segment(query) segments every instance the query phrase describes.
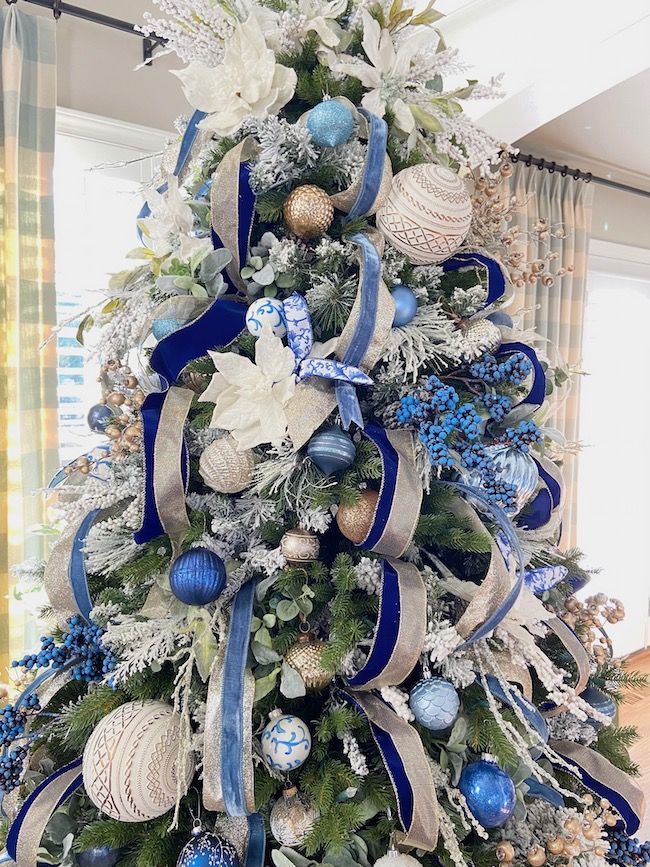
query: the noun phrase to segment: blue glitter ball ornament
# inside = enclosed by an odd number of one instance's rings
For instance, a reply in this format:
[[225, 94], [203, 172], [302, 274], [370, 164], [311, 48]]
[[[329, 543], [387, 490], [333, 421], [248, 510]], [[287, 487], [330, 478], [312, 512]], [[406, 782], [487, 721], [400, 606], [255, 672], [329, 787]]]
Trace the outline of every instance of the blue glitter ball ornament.
[[173, 594], [181, 601], [188, 605], [203, 606], [215, 601], [224, 589], [226, 582], [226, 570], [223, 560], [216, 554], [204, 548], [198, 547], [189, 550], [180, 555], [174, 562], [170, 571], [170, 584]]
[[458, 693], [452, 684], [443, 678], [435, 677], [433, 678], [420, 680], [411, 691], [409, 697], [409, 705], [419, 724], [432, 731], [442, 731], [450, 727], [457, 719], [460, 708], [460, 699]]
[[467, 806], [478, 821], [487, 829], [501, 827], [510, 817], [514, 811], [516, 803], [516, 791], [512, 779], [493, 761], [482, 759], [465, 767], [461, 775], [458, 786], [467, 801]]
[[315, 144], [320, 147], [335, 147], [344, 143], [349, 139], [354, 130], [354, 119], [351, 111], [345, 104], [333, 99], [322, 101], [309, 112], [306, 125]]
[[182, 323], [175, 318], [171, 317], [152, 320], [152, 332], [154, 337], [159, 341], [167, 337], [181, 327]]
[[176, 867], [239, 867], [240, 860], [234, 845], [214, 834], [199, 830], [185, 846], [181, 852]]
[[417, 299], [414, 292], [408, 287], [400, 284], [391, 289], [391, 293], [395, 306], [395, 312], [392, 327], [401, 327], [406, 325], [412, 321], [417, 311]]
[[119, 861], [121, 854], [119, 849], [115, 849], [108, 846], [97, 847], [81, 852], [76, 853], [76, 860], [78, 867], [112, 867]]
[[[580, 694], [580, 698], [588, 704], [595, 710], [613, 719], [616, 713], [616, 706], [612, 698], [593, 686], [589, 686]], [[599, 729], [604, 726], [601, 722], [590, 718], [590, 723], [594, 728]]]
[[114, 417], [112, 410], [107, 405], [101, 404], [96, 404], [90, 408], [87, 417], [87, 423], [91, 431], [98, 433], [103, 433]]
[[338, 427], [332, 427], [315, 434], [310, 440], [307, 447], [307, 454], [320, 470], [327, 475], [332, 475], [343, 471], [353, 463], [356, 453], [356, 448], [350, 436]]

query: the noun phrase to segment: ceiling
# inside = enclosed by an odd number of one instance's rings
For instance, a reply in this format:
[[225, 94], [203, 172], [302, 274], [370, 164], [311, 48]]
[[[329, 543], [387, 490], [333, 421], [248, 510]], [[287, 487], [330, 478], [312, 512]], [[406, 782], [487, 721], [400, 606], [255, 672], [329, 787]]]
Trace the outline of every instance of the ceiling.
[[650, 190], [650, 115], [645, 109], [650, 91], [650, 69], [647, 69], [552, 120], [517, 142], [522, 151], [545, 157], [576, 156], [584, 162], [577, 167], [607, 175], [624, 182], [633, 182]]

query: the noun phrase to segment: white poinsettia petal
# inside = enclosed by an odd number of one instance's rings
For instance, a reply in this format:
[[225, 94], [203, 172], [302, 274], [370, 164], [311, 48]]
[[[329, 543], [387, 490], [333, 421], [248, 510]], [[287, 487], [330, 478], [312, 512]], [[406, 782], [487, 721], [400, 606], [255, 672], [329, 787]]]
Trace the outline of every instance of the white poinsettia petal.
[[220, 354], [216, 353], [212, 356], [216, 368], [221, 373], [228, 383], [241, 387], [253, 388], [257, 386], [261, 377], [261, 373], [251, 360], [242, 356], [232, 352]]
[[292, 374], [295, 366], [295, 357], [290, 347], [285, 347], [280, 338], [274, 336], [266, 331], [257, 339], [255, 350], [255, 359], [257, 367], [268, 380], [270, 385], [280, 381]]
[[283, 405], [287, 403], [295, 393], [296, 384], [295, 377], [291, 376], [274, 385], [272, 389], [272, 394], [273, 398]]
[[379, 117], [383, 117], [386, 112], [386, 102], [382, 98], [380, 89], [375, 89], [364, 95], [362, 102], [363, 107]]
[[362, 13], [363, 29], [362, 47], [370, 62], [377, 68], [381, 68], [380, 50], [381, 28], [377, 20], [370, 15], [365, 8]]
[[186, 67], [179, 70], [172, 70], [173, 74], [177, 76], [181, 82], [185, 96], [191, 106], [208, 114], [218, 111], [221, 104], [221, 83], [217, 69], [209, 67], [199, 61], [193, 61]]
[[434, 30], [426, 26], [420, 26], [411, 29], [409, 34], [400, 42], [393, 67], [394, 71], [398, 74], [405, 74], [409, 71], [413, 58], [419, 53], [427, 49], [433, 50], [438, 40], [438, 36]]
[[198, 397], [199, 402], [211, 402], [215, 403], [225, 389], [228, 388], [228, 384], [224, 377], [220, 373], [215, 373], [212, 378], [208, 386], [202, 394]]

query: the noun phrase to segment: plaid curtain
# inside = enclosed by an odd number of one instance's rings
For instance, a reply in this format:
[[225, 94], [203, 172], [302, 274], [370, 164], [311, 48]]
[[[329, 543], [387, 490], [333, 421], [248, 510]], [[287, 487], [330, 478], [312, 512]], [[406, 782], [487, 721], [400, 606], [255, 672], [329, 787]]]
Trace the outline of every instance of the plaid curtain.
[[1, 65], [0, 156], [0, 383], [0, 681], [5, 679], [10, 655], [21, 654], [26, 640], [25, 615], [16, 597], [10, 567], [30, 557], [40, 558], [44, 555], [43, 537], [29, 532], [44, 521], [44, 501], [39, 491], [57, 464], [57, 381], [55, 340], [44, 349], [39, 348], [56, 323], [54, 276], [53, 196], [52, 188], [56, 99], [55, 21], [23, 13], [13, 4], [0, 10]]
[[[550, 251], [559, 253], [562, 265], [573, 265], [574, 270], [550, 287], [543, 286], [541, 281], [516, 290], [514, 308], [534, 308], [534, 327], [539, 334], [549, 340], [552, 347], [556, 347], [563, 361], [574, 368], [579, 368], [581, 361], [589, 243], [593, 195], [593, 186], [556, 172], [551, 173], [517, 163], [510, 181], [510, 190], [525, 207], [517, 210], [513, 223], [527, 233], [539, 219], [545, 219], [552, 225], [562, 223], [567, 235], [563, 238], [550, 237]], [[559, 429], [570, 444], [579, 441], [579, 405], [580, 376], [574, 376], [564, 400], [557, 407], [546, 423]], [[565, 550], [576, 545], [576, 506], [578, 458], [569, 454], [564, 460], [562, 470], [566, 488], [566, 501], [563, 524], [562, 546]], [[543, 258], [548, 251], [548, 246], [539, 245], [528, 236], [527, 261]]]

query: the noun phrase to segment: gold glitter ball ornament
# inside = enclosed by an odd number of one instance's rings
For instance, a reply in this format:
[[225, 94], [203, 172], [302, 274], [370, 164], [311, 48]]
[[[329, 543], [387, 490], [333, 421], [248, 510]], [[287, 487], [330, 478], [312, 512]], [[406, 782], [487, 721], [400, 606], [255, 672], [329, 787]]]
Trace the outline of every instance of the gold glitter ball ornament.
[[282, 797], [276, 802], [271, 810], [269, 819], [271, 831], [275, 839], [280, 845], [293, 847], [300, 845], [305, 839], [312, 829], [319, 816], [319, 812], [303, 795], [299, 794], [296, 786], [291, 786], [283, 791]]
[[377, 491], [369, 490], [363, 490], [359, 500], [356, 504], [349, 506], [341, 504], [336, 515], [336, 521], [342, 535], [355, 544], [361, 544], [368, 534], [371, 528], [379, 495]]
[[319, 555], [320, 547], [320, 543], [317, 535], [311, 531], [300, 528], [295, 528], [284, 534], [280, 542], [280, 551], [289, 564], [300, 566], [317, 560]]
[[318, 640], [312, 633], [308, 632], [300, 635], [297, 641], [285, 654], [285, 662], [300, 674], [308, 691], [317, 692], [328, 686], [332, 679], [332, 673], [325, 669], [322, 664], [323, 654], [327, 646], [325, 642]]
[[284, 203], [283, 212], [285, 221], [290, 231], [302, 239], [307, 240], [318, 237], [326, 232], [332, 223], [334, 212], [334, 208], [327, 193], [318, 186], [307, 184], [295, 188], [290, 194]]
[[218, 492], [230, 494], [240, 492], [251, 484], [256, 461], [255, 455], [252, 450], [238, 451], [236, 442], [232, 436], [226, 435], [207, 446], [200, 458], [199, 467], [202, 478], [207, 486]]

